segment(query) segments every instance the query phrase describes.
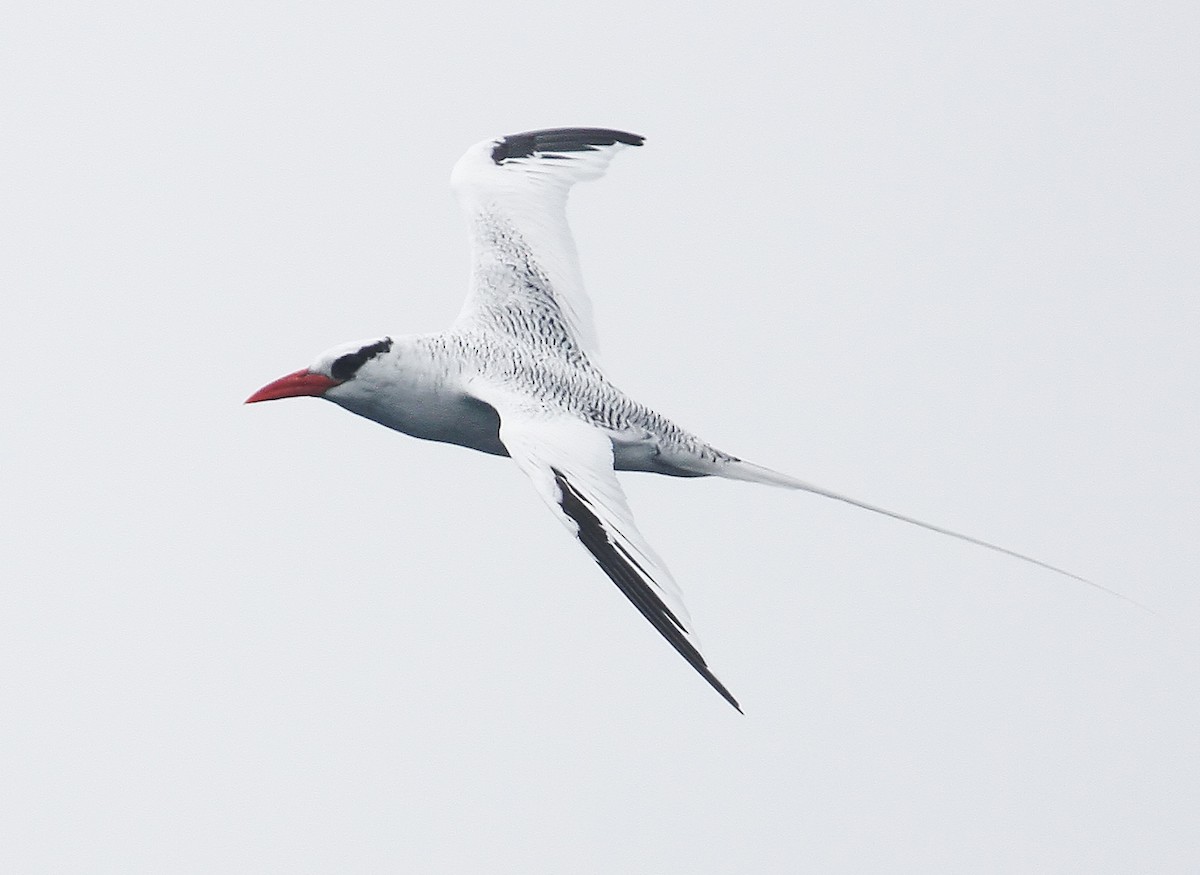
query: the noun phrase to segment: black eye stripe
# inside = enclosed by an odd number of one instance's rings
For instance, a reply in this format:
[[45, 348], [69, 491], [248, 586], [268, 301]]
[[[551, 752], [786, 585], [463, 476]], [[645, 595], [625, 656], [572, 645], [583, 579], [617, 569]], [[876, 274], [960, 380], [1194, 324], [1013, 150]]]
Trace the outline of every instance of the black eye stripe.
[[345, 381], [351, 379], [362, 365], [369, 360], [382, 353], [388, 352], [392, 346], [392, 338], [383, 338], [383, 339], [360, 349], [356, 352], [347, 354], [340, 357], [333, 362], [330, 372], [334, 379]]
[[331, 376], [335, 379], [344, 381], [350, 379], [362, 364], [367, 360], [357, 352], [351, 354], [343, 355], [334, 362], [331, 368]]

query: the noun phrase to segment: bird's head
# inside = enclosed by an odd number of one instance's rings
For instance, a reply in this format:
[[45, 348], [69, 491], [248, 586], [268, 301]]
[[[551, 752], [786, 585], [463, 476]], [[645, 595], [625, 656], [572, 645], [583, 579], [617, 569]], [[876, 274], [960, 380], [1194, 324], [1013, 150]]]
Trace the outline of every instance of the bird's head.
[[284, 376], [264, 386], [248, 398], [245, 403], [253, 403], [283, 398], [305, 396], [328, 397], [332, 400], [339, 400], [338, 396], [352, 391], [356, 381], [366, 378], [379, 364], [378, 357], [389, 352], [394, 344], [390, 336], [374, 340], [344, 344], [322, 353], [311, 366]]

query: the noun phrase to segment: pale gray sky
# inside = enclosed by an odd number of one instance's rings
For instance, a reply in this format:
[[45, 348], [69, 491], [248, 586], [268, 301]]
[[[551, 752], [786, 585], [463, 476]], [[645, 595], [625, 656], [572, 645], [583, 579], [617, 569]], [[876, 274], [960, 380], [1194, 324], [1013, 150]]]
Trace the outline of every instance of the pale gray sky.
[[[0, 15], [0, 276], [6, 368], [0, 606], [0, 870], [7, 872], [286, 872], [708, 873], [821, 871], [1195, 871], [1200, 865], [1200, 406], [1200, 16], [1194, 3], [1005, 4], [986, 13], [956, 4], [731, 4], [714, 13], [688, 3], [164, 4], [7, 3]], [[649, 139], [573, 195], [572, 218], [609, 371], [625, 389], [726, 451], [1064, 565], [1155, 607], [1159, 618], [1020, 562], [817, 498], [745, 484], [625, 476], [638, 522], [683, 586], [712, 667], [746, 707], [739, 717], [655, 634], [562, 530], [511, 462], [405, 438], [316, 400], [242, 407], [248, 393], [342, 340], [443, 328], [466, 291], [466, 241], [446, 177], [464, 148], [489, 135], [560, 124], [623, 127]]]

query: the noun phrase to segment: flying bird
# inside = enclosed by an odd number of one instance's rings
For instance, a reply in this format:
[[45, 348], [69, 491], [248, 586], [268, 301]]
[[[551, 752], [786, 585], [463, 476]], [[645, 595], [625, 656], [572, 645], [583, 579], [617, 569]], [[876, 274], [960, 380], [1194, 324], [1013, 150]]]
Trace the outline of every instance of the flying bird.
[[559, 128], [513, 134], [475, 144], [455, 164], [450, 182], [465, 212], [471, 241], [472, 269], [468, 297], [450, 329], [435, 334], [388, 336], [344, 344], [322, 353], [312, 364], [260, 388], [245, 403], [314, 395], [405, 434], [511, 458], [527, 476], [540, 497], [639, 611], [711, 686], [740, 712], [740, 704], [706, 665], [679, 587], [661, 559], [640, 534], [615, 471], [641, 471], [680, 477], [716, 476], [801, 490], [831, 498], [1007, 554], [1112, 592], [1090, 581], [1024, 554], [854, 499], [743, 460], [713, 446], [625, 394], [606, 377], [600, 363], [591, 312], [566, 215], [567, 193], [576, 182], [597, 179], [620, 150], [643, 145], [644, 138], [627, 132], [595, 128]]

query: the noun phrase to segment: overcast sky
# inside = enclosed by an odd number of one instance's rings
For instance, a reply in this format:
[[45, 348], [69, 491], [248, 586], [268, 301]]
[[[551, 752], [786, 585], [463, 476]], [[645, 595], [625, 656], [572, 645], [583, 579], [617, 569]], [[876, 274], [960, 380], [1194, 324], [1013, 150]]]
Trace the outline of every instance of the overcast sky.
[[[779, 873], [801, 871], [1196, 871], [1200, 866], [1200, 69], [1200, 13], [1195, 3], [1048, 4], [779, 4], [516, 3], [6, 3], [0, 17], [0, 339], [6, 363], [0, 482], [0, 870], [7, 872]], [[639, 523], [682, 585], [712, 668], [744, 705], [739, 716], [659, 638], [548, 512], [512, 462], [400, 436], [315, 399], [242, 407], [250, 392], [345, 340], [441, 329], [457, 314], [468, 278], [466, 237], [446, 180], [461, 151], [484, 137], [561, 124], [611, 126], [646, 135], [646, 147], [621, 153], [604, 180], [575, 189], [570, 211], [609, 373], [628, 392], [733, 454], [1060, 564], [1153, 607], [1157, 617], [1042, 569], [823, 499], [747, 484], [623, 475]]]

